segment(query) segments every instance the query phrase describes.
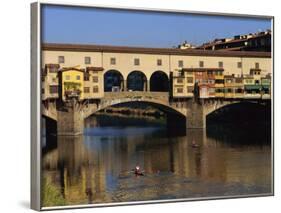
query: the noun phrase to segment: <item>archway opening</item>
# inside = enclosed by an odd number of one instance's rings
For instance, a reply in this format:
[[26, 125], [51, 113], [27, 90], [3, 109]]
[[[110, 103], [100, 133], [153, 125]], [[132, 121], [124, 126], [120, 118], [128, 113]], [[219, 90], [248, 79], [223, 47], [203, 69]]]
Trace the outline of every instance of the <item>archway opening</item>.
[[166, 73], [162, 71], [157, 71], [153, 73], [150, 79], [150, 91], [163, 92], [168, 92], [169, 90], [169, 79]]
[[124, 79], [122, 75], [119, 71], [115, 70], [108, 70], [104, 75], [104, 91], [107, 92], [114, 92], [123, 91], [124, 89]]
[[225, 106], [211, 113], [206, 117], [207, 127], [207, 132], [206, 130], [207, 137], [233, 144], [239, 145], [260, 144], [271, 143], [271, 106], [270, 102], [265, 102], [261, 103], [257, 102], [243, 102], [241, 103], [236, 103]]
[[146, 91], [147, 89], [147, 79], [144, 73], [140, 71], [134, 71], [130, 73], [127, 78], [127, 87], [129, 91]]
[[85, 127], [89, 128], [97, 126], [116, 126], [124, 128], [127, 126], [130, 127], [142, 126], [144, 128], [151, 126], [158, 128], [164, 128], [166, 133], [170, 136], [181, 136], [186, 134], [186, 117], [180, 112], [168, 106], [161, 104], [153, 102], [147, 101], [127, 101], [123, 102], [110, 105], [105, 107], [101, 109], [90, 115], [86, 118], [85, 123]]

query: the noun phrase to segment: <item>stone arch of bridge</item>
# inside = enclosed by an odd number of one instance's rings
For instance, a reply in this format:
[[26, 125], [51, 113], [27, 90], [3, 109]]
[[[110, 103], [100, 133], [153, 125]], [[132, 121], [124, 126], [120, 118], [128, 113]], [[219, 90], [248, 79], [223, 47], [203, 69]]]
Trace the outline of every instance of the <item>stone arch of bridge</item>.
[[[234, 120], [238, 120], [240, 119], [245, 120], [245, 116], [249, 122], [254, 119], [254, 120], [259, 118], [256, 115], [262, 112], [264, 112], [259, 116], [266, 116], [270, 117], [271, 116], [267, 114], [268, 111], [266, 107], [270, 102], [258, 100], [254, 100], [250, 101], [251, 100], [244, 101], [246, 100], [242, 100], [240, 101], [232, 101], [230, 102], [226, 101], [223, 103], [219, 104], [218, 103], [216, 107], [206, 107], [204, 111], [204, 119], [206, 120], [212, 117], [213, 116], [217, 116], [214, 114], [220, 112], [223, 110], [228, 109], [231, 114], [225, 113], [227, 114], [223, 114], [229, 118], [225, 118], [227, 119], [231, 118], [237, 118]], [[240, 113], [245, 111], [242, 110], [246, 110], [245, 113]], [[239, 107], [244, 107], [242, 108]]]
[[122, 104], [131, 103], [145, 103], [145, 104], [153, 106], [158, 109], [169, 115], [173, 116], [178, 117], [186, 118], [186, 111], [183, 109], [179, 109], [164, 102], [156, 99], [148, 99], [140, 98], [132, 100], [131, 98], [121, 98], [123, 99], [118, 99], [106, 100], [102, 102], [101, 103], [98, 107], [92, 107], [94, 108], [89, 107], [87, 111], [86, 109], [83, 114], [84, 114], [84, 119], [99, 111], [103, 110], [109, 107], [118, 105]]
[[146, 91], [148, 90], [147, 83], [147, 79], [148, 79], [145, 73], [139, 70], [133, 70], [135, 71], [131, 71], [127, 76], [127, 89], [130, 91]]
[[159, 70], [155, 71], [154, 71], [151, 76], [149, 81], [150, 87], [150, 91], [163, 92], [168, 92], [169, 90], [169, 78], [167, 74], [163, 71]]
[[124, 91], [124, 77], [120, 71], [119, 70], [111, 69], [109, 70], [107, 70], [104, 74], [104, 91], [106, 92], [110, 92], [116, 90], [120, 91]]
[[242, 100], [240, 101], [224, 101], [220, 102], [218, 101], [214, 103], [208, 104], [205, 105], [205, 113], [204, 111], [205, 116], [211, 115], [211, 114], [216, 112], [220, 110], [222, 110], [227, 107], [231, 107], [240, 105], [241, 104], [246, 104], [254, 106], [260, 105], [258, 106], [265, 106], [266, 104], [266, 102], [260, 101], [246, 101]]

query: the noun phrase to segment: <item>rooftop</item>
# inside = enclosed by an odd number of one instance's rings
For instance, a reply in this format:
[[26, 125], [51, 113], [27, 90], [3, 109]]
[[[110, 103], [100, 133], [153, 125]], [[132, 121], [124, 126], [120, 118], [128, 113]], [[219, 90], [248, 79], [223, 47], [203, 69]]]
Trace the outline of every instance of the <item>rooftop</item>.
[[221, 51], [223, 50], [217, 51], [210, 50], [188, 49], [166, 48], [160, 48], [140, 47], [118, 46], [103, 45], [83, 44], [77, 44], [55, 43], [42, 43], [42, 50], [53, 51], [66, 51], [89, 52], [99, 52], [122, 53], [134, 53], [168, 55], [174, 55], [197, 56], [212, 56], [235, 57], [262, 57], [271, 58], [271, 52], [263, 52], [229, 51]]

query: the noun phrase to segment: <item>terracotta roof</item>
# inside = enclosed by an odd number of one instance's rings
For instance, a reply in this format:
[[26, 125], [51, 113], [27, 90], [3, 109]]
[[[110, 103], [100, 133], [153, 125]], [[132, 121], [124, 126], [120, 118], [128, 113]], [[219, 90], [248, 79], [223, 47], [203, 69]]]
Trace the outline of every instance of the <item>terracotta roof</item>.
[[235, 78], [235, 76], [231, 75], [224, 75], [224, 78]]
[[45, 67], [50, 68], [59, 68], [61, 66], [58, 64], [45, 64]]
[[261, 69], [259, 68], [251, 68], [250, 71], [261, 71]]
[[105, 69], [102, 67], [88, 67], [87, 66], [86, 71], [102, 71]]
[[[250, 40], [261, 37], [271, 36], [271, 33], [266, 33], [268, 34], [260, 34], [252, 35], [252, 37], [248, 38], [233, 39], [229, 41], [219, 42], [213, 42], [215, 41], [208, 43], [204, 44], [201, 46], [199, 47], [201, 48], [205, 48], [214, 46], [222, 44], [229, 44], [233, 43], [242, 42]], [[228, 49], [230, 49], [229, 47]]]
[[262, 57], [271, 58], [271, 52], [249, 52], [243, 51], [245, 52], [236, 51], [238, 52], [224, 51], [203, 50], [195, 49], [188, 49], [166, 48], [157, 48], [139, 47], [117, 46], [98, 45], [82, 44], [69, 44], [47, 43], [42, 43], [42, 50], [55, 51], [66, 51], [89, 52], [99, 52], [122, 53], [135, 53], [152, 54], [175, 55], [198, 56], [213, 56], [236, 57]]
[[65, 67], [59, 70], [61, 72], [73, 70], [81, 72], [84, 72], [84, 69], [80, 69], [73, 67]]
[[224, 69], [222, 68], [183, 68], [182, 71], [198, 72], [202, 71], [200, 72], [209, 71], [224, 71]]
[[221, 42], [213, 42], [200, 46], [203, 47], [204, 47], [204, 48], [223, 44], [228, 44], [242, 42], [249, 40], [245, 38], [241, 38], [243, 39], [234, 39], [229, 41]]

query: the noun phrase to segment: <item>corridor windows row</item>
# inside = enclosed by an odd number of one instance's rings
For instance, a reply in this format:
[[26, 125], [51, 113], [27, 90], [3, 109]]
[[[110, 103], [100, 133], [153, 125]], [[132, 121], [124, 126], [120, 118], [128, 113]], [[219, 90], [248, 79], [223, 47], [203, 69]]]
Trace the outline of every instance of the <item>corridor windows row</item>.
[[[84, 64], [91, 64], [91, 60], [92, 61], [90, 56], [85, 56], [84, 59]], [[65, 57], [63, 56], [58, 56], [58, 63], [60, 64], [64, 64], [65, 62]]]
[[[139, 58], [134, 58], [133, 62], [134, 66], [139, 66], [141, 63]], [[112, 57], [111, 59], [110, 57], [110, 65], [116, 65], [116, 58]], [[157, 67], [158, 66], [162, 66], [162, 59], [157, 59], [156, 62]]]
[[[178, 66], [179, 68], [183, 68], [184, 66], [184, 61], [183, 60], [179, 60], [178, 62]], [[199, 67], [202, 68], [204, 67], [204, 61], [199, 61]], [[222, 66], [224, 65], [220, 64], [219, 67], [221, 65]]]
[[[178, 60], [178, 66], [179, 68], [183, 68], [184, 66], [184, 61], [182, 60]], [[220, 68], [224, 68], [224, 63], [223, 61], [219, 61], [218, 63], [218, 67]], [[201, 68], [202, 68], [206, 65], [204, 65], [204, 61], [199, 61], [198, 67], [199, 66]], [[237, 68], [242, 68], [242, 62], [237, 62]], [[259, 69], [260, 67], [258, 62], [256, 62], [254, 67], [256, 68], [254, 69]]]
[[[89, 56], [85, 56], [84, 59], [84, 64], [92, 64], [92, 58]], [[65, 56], [58, 56], [58, 63], [60, 64], [64, 64], [65, 62]], [[139, 66], [140, 64], [141, 63], [139, 58], [134, 58], [133, 64], [136, 66]], [[115, 57], [111, 57], [110, 60], [110, 65], [116, 65], [117, 63], [116, 59]], [[183, 68], [184, 66], [184, 61], [182, 60], [178, 60], [178, 66], [179, 68]], [[156, 61], [156, 65], [158, 66], [162, 66], [163, 64], [162, 59], [157, 59]], [[223, 60], [218, 62], [218, 67], [221, 68], [225, 67], [224, 66]], [[204, 61], [199, 61], [198, 67], [202, 68], [204, 67]], [[257, 62], [255, 62], [254, 67], [256, 69], [260, 69], [260, 64]], [[237, 68], [242, 68], [242, 62], [237, 62]]]

